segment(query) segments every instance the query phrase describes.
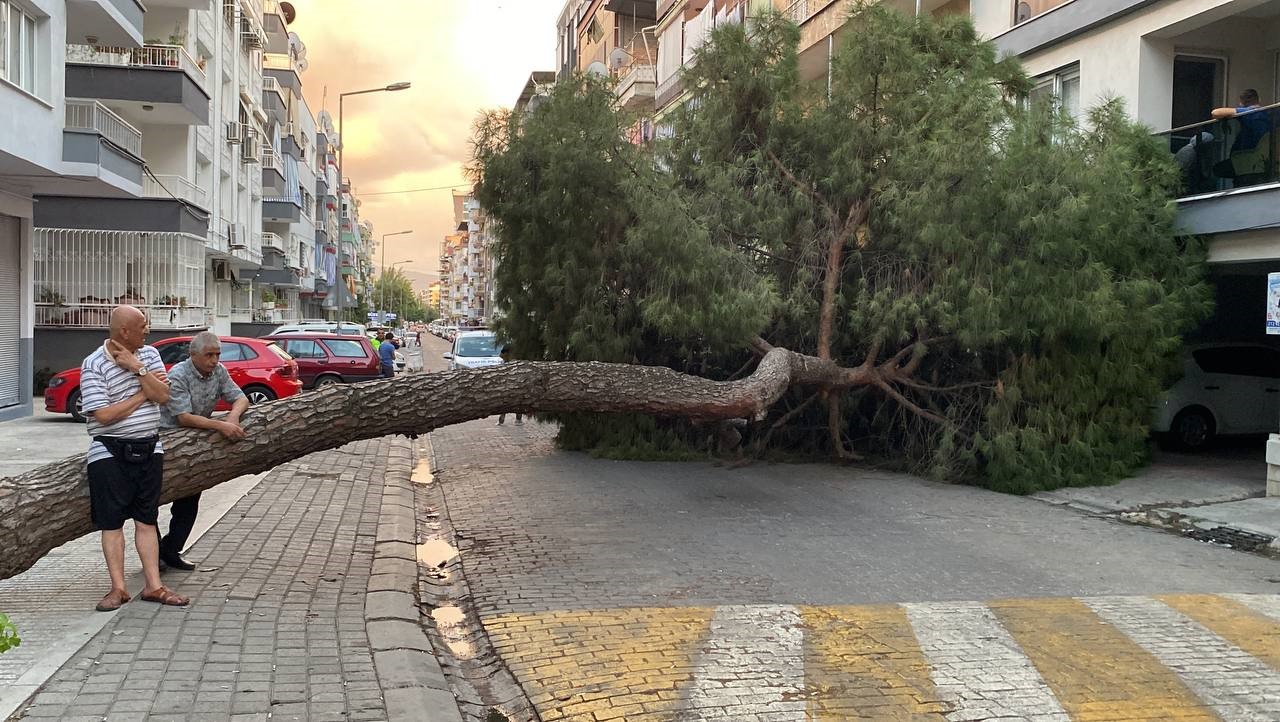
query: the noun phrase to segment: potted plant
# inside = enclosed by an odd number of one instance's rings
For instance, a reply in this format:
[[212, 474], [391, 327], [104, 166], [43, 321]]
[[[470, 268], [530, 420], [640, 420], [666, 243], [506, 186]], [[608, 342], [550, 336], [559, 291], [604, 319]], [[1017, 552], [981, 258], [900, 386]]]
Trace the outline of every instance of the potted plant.
[[265, 311], [276, 308], [277, 296], [270, 290], [264, 290], [261, 295], [262, 307]]
[[64, 297], [58, 292], [51, 287], [46, 285], [41, 287], [41, 290], [37, 299], [37, 303], [48, 304], [57, 307], [64, 306]]

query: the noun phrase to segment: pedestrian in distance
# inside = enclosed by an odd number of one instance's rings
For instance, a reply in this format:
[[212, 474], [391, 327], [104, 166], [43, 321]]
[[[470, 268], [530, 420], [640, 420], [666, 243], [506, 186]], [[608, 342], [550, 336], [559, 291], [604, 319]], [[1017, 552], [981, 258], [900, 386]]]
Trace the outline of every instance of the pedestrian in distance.
[[381, 373], [384, 378], [390, 378], [394, 377], [395, 371], [395, 357], [396, 347], [393, 341], [387, 340], [382, 342], [378, 348], [378, 352], [381, 363]]
[[132, 518], [135, 528], [135, 547], [144, 572], [143, 600], [171, 606], [186, 606], [191, 601], [162, 585], [159, 574], [157, 518], [163, 471], [163, 447], [159, 437], [160, 407], [169, 401], [170, 391], [162, 359], [156, 349], [144, 343], [150, 327], [148, 317], [136, 307], [122, 305], [113, 309], [109, 318], [109, 339], [85, 359], [81, 368], [82, 407], [87, 419], [86, 428], [92, 440], [86, 456], [92, 523], [101, 533], [101, 544], [112, 588], [95, 607], [100, 611], [113, 611], [131, 600], [124, 578], [125, 538], [123, 528], [125, 521]]
[[[231, 379], [227, 370], [220, 362], [220, 342], [216, 334], [206, 331], [196, 335], [189, 344], [189, 358], [174, 366], [169, 372], [170, 398], [161, 411], [161, 427], [165, 429], [180, 428], [198, 428], [216, 431], [232, 442], [246, 437], [240, 418], [249, 407], [249, 399]], [[173, 501], [168, 532], [159, 542], [159, 561], [168, 568], [184, 571], [193, 571], [197, 567], [182, 555], [198, 513], [200, 497], [198, 493]], [[231, 411], [222, 419], [211, 418], [219, 399], [231, 405]]]

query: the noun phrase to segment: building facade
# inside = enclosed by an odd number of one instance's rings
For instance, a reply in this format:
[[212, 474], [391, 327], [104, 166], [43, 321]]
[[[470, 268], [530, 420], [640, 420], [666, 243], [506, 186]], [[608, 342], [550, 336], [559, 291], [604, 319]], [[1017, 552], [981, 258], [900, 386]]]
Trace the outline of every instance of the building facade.
[[486, 214], [469, 191], [452, 191], [455, 232], [446, 235], [441, 245], [440, 264], [439, 306], [441, 317], [448, 322], [464, 325], [483, 325], [489, 322], [494, 311], [494, 290], [492, 281], [496, 263], [490, 251], [492, 229]]

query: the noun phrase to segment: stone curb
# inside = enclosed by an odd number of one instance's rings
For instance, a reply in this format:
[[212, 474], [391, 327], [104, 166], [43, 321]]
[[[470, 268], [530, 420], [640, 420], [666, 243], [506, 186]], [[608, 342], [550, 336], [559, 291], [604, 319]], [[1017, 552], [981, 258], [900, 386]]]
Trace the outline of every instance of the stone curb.
[[[1238, 550], [1280, 560], [1280, 539], [1260, 534], [1252, 530], [1199, 518], [1194, 515], [1194, 509], [1181, 510], [1173, 509], [1147, 509], [1149, 510], [1122, 512], [1115, 517], [1119, 520], [1166, 531], [1186, 537], [1195, 538], [1196, 533], [1211, 530], [1239, 535], [1253, 535], [1261, 540], [1268, 539], [1269, 543]], [[1228, 544], [1224, 544], [1225, 548], [1234, 548]], [[1207, 544], [1207, 539], [1197, 539]]]
[[414, 594], [417, 586], [416, 541], [416, 518], [412, 499], [411, 470], [413, 466], [412, 445], [404, 441], [408, 454], [392, 452], [393, 468], [388, 470], [385, 480], [375, 547], [372, 573], [367, 588], [365, 610], [366, 626], [377, 676], [390, 721], [421, 722], [462, 722], [462, 716], [429, 640], [421, 625], [420, 612]]

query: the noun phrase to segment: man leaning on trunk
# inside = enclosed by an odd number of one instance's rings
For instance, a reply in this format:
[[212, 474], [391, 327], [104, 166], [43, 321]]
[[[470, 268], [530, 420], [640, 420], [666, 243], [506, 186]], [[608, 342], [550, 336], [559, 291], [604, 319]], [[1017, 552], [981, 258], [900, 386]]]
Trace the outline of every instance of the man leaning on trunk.
[[[219, 433], [229, 440], [236, 441], [246, 437], [239, 419], [249, 406], [249, 400], [232, 380], [227, 370], [220, 362], [220, 340], [214, 333], [206, 331], [195, 335], [189, 345], [189, 358], [172, 367], [169, 372], [170, 396], [168, 403], [161, 410], [161, 427], [166, 429], [182, 427], [208, 429]], [[164, 565], [175, 570], [192, 571], [196, 566], [183, 557], [182, 552], [196, 520], [200, 496], [200, 492], [174, 501], [171, 507], [171, 520], [168, 532], [160, 542], [159, 558]], [[231, 405], [231, 411], [222, 419], [211, 418], [219, 399]]]
[[125, 539], [123, 527], [126, 520], [134, 519], [136, 549], [144, 571], [144, 587], [140, 599], [170, 606], [186, 606], [190, 600], [163, 586], [159, 576], [157, 518], [163, 468], [163, 447], [159, 439], [160, 406], [169, 401], [170, 393], [163, 363], [156, 349], [145, 344], [150, 320], [136, 307], [121, 305], [111, 311], [109, 339], [85, 359], [81, 368], [82, 407], [87, 419], [87, 430], [92, 439], [86, 458], [93, 526], [101, 531], [101, 542], [112, 588], [97, 605], [98, 611], [113, 611], [131, 599], [124, 576]]

